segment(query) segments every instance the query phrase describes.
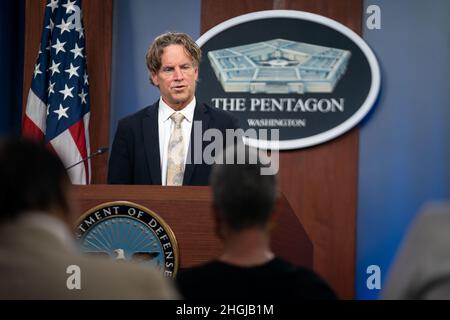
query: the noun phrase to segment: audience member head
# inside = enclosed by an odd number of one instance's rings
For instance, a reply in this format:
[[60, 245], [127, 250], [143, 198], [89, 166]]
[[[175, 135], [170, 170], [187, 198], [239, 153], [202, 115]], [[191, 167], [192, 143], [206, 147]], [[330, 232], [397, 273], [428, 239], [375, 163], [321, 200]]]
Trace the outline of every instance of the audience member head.
[[267, 167], [268, 160], [255, 149], [239, 144], [233, 146], [229, 146], [221, 156], [219, 156], [220, 161], [216, 161], [212, 169], [210, 179], [213, 196], [213, 201], [214, 209], [219, 226], [219, 232], [223, 232], [223, 227], [234, 232], [239, 232], [247, 229], [254, 228], [267, 229], [271, 218], [277, 194], [277, 179], [276, 175], [266, 175], [262, 174], [263, 168]]
[[70, 205], [68, 195], [70, 180], [62, 163], [56, 155], [47, 150], [45, 146], [32, 141], [13, 139], [4, 139], [0, 141], [0, 204], [1, 206], [0, 221], [5, 221], [12, 220], [27, 212], [42, 212], [60, 215], [63, 220], [69, 223]]

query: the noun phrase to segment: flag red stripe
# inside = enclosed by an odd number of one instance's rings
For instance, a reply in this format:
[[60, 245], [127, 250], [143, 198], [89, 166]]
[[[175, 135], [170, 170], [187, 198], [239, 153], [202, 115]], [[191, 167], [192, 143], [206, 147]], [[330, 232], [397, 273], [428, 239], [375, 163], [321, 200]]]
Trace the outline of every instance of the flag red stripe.
[[[86, 144], [85, 129], [83, 120], [80, 120], [69, 128], [69, 132], [70, 132], [80, 153], [81, 158], [85, 158], [88, 156], [86, 146]], [[89, 180], [89, 167], [87, 159], [84, 163], [86, 178], [87, 183]]]
[[46, 144], [47, 149], [51, 152], [56, 155], [58, 155], [56, 151], [53, 147], [51, 143], [50, 142]]
[[38, 126], [36, 126], [34, 122], [26, 115], [25, 114], [23, 121], [22, 132], [22, 136], [28, 139], [31, 139], [36, 141], [40, 141], [44, 140], [44, 134]]

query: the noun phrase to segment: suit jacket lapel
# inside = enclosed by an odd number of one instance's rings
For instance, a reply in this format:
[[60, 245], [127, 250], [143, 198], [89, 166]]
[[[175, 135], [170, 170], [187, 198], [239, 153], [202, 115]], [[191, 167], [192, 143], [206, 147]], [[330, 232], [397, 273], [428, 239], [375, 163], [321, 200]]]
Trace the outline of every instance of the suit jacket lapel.
[[[209, 128], [210, 116], [207, 111], [207, 108], [202, 104], [197, 103], [194, 113], [193, 122], [191, 132], [190, 142], [189, 147], [188, 156], [187, 158], [189, 162], [186, 164], [185, 169], [183, 181], [183, 185], [188, 185], [191, 183], [193, 172], [194, 174], [195, 167], [200, 164], [195, 164], [194, 159], [194, 150], [199, 149], [203, 153], [203, 133]], [[202, 124], [202, 135], [195, 140], [194, 134], [195, 122], [200, 120]], [[201, 143], [201, 147], [196, 146], [197, 143]]]
[[152, 184], [157, 185], [162, 185], [161, 173], [160, 154], [159, 139], [158, 118], [159, 100], [155, 104], [148, 108], [147, 115], [148, 116], [144, 117], [142, 122], [144, 139], [144, 148], [146, 156], [147, 163], [149, 168], [152, 181]]

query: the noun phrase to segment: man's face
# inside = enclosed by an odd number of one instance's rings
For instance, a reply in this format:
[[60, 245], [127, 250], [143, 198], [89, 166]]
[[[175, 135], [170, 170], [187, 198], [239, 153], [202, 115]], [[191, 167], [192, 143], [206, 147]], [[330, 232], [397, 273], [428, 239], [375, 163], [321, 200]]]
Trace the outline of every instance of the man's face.
[[161, 67], [156, 74], [151, 75], [153, 83], [159, 87], [160, 93], [165, 103], [166, 103], [175, 110], [180, 110], [190, 103], [195, 95], [196, 81], [198, 78], [198, 68], [193, 62], [186, 52], [183, 46], [179, 45], [170, 45], [165, 48], [161, 57]]

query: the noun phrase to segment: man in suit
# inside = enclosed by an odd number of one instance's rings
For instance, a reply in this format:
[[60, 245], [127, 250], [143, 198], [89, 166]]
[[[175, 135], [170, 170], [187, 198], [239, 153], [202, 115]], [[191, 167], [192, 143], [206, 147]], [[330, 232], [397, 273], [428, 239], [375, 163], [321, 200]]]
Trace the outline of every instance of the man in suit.
[[77, 250], [71, 229], [76, 219], [73, 213], [70, 197], [71, 184], [62, 162], [42, 146], [31, 142], [9, 140], [0, 142], [0, 299], [174, 299], [178, 296], [171, 282], [163, 277], [159, 271], [124, 262], [116, 262], [109, 259], [82, 256]]
[[418, 215], [412, 224], [408, 233], [404, 240], [390, 271], [389, 275], [383, 287], [382, 298], [387, 299], [405, 299], [409, 300], [426, 299], [434, 300], [439, 299], [450, 300], [450, 203], [445, 204], [428, 204]]
[[[225, 138], [227, 129], [238, 129], [238, 120], [227, 112], [197, 102], [195, 96], [196, 84], [201, 56], [200, 48], [196, 44], [189, 36], [183, 33], [170, 32], [157, 37], [149, 49], [146, 57], [151, 83], [160, 89], [161, 98], [152, 105], [138, 112], [119, 121], [109, 162], [108, 183], [113, 184], [128, 184], [179, 185], [207, 185], [210, 171], [210, 166], [207, 162], [194, 160], [202, 159], [202, 154], [207, 145], [203, 140], [203, 133], [210, 128], [218, 129]], [[201, 125], [201, 130], [195, 131], [196, 123]]]

